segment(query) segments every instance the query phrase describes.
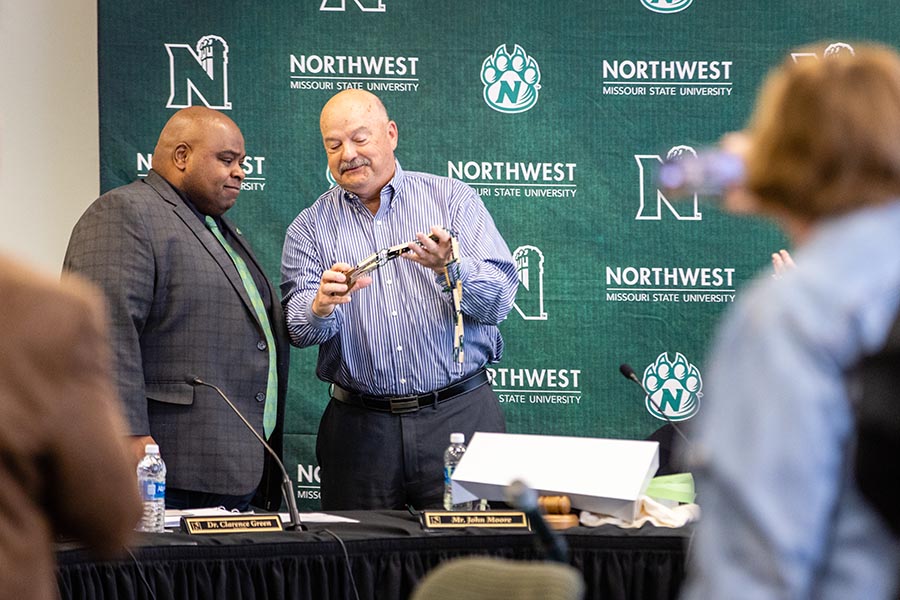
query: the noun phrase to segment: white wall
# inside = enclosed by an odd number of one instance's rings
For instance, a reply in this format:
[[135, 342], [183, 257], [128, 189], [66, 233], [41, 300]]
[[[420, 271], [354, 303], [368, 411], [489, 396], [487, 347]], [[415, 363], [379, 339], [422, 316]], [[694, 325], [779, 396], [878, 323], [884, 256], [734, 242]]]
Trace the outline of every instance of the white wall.
[[97, 0], [0, 0], [0, 54], [3, 58], [0, 83], [0, 251], [13, 254], [48, 272], [59, 272], [70, 232], [76, 220], [99, 191], [99, 148], [97, 46]]

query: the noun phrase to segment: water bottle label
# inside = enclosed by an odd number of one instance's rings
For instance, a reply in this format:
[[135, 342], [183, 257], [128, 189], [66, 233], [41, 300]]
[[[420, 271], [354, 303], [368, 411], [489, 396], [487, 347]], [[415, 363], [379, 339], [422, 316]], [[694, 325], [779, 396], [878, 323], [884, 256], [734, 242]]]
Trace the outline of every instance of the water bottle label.
[[451, 477], [455, 469], [455, 466], [444, 466], [444, 482], [447, 486], [451, 485]]
[[142, 481], [141, 489], [143, 498], [143, 500], [165, 500], [165, 490], [166, 486], [165, 482], [146, 481]]

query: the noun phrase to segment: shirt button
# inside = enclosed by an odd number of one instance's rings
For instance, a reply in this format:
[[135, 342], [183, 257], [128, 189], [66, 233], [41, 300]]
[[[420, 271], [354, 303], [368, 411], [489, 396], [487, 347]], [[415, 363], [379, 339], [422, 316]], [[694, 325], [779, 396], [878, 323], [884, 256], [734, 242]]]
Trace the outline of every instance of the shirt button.
[[388, 279], [386, 280], [385, 281], [386, 285], [390, 285], [392, 284], [392, 280]]
[[403, 349], [402, 345], [398, 345], [396, 349], [399, 352], [401, 352]]
[[264, 340], [260, 340], [257, 344], [257, 348], [261, 351], [263, 351], [267, 349], [267, 345], [265, 341]]
[[399, 379], [400, 383], [405, 384], [407, 380], [404, 378]]
[[258, 392], [255, 396], [256, 401], [259, 402], [263, 402], [265, 399], [265, 393], [263, 392]]
[[398, 312], [397, 311], [393, 311], [392, 310], [391, 315], [395, 317], [398, 316]]

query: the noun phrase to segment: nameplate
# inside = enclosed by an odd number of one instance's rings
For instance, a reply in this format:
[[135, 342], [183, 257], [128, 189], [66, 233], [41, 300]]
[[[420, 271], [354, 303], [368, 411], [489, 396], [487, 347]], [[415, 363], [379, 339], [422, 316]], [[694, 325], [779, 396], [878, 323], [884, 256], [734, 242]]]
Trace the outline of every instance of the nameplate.
[[181, 528], [185, 533], [196, 535], [278, 531], [283, 531], [283, 525], [281, 519], [278, 515], [237, 515], [233, 516], [181, 516]]
[[472, 527], [479, 528], [500, 528], [530, 530], [530, 526], [526, 515], [520, 511], [504, 511], [500, 510], [482, 511], [436, 511], [426, 510], [421, 512], [422, 528], [430, 530], [468, 528]]

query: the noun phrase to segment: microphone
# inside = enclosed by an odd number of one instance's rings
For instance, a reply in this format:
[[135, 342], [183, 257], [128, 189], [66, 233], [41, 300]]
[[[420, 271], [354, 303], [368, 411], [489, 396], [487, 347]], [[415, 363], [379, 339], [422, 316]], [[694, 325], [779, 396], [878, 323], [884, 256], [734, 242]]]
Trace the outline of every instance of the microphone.
[[568, 564], [568, 547], [564, 538], [550, 529], [541, 514], [538, 506], [537, 493], [520, 480], [516, 479], [506, 488], [506, 499], [509, 504], [523, 511], [527, 516], [531, 525], [541, 541], [542, 545], [550, 558], [557, 562]]
[[626, 378], [636, 383], [642, 389], [650, 403], [663, 417], [667, 422], [686, 444], [689, 449], [692, 445], [690, 441], [681, 430], [665, 413], [656, 401], [652, 397], [646, 389], [632, 367], [626, 363], [622, 363], [619, 368], [620, 373]]
[[194, 375], [187, 375], [185, 379], [188, 384], [204, 386], [214, 389], [241, 420], [274, 459], [282, 474], [282, 493], [287, 505], [290, 517], [290, 522], [285, 528], [289, 530], [307, 530], [306, 526], [301, 521], [293, 493], [293, 484], [282, 462], [273, 449], [249, 422], [229, 399], [219, 387], [204, 381]]

